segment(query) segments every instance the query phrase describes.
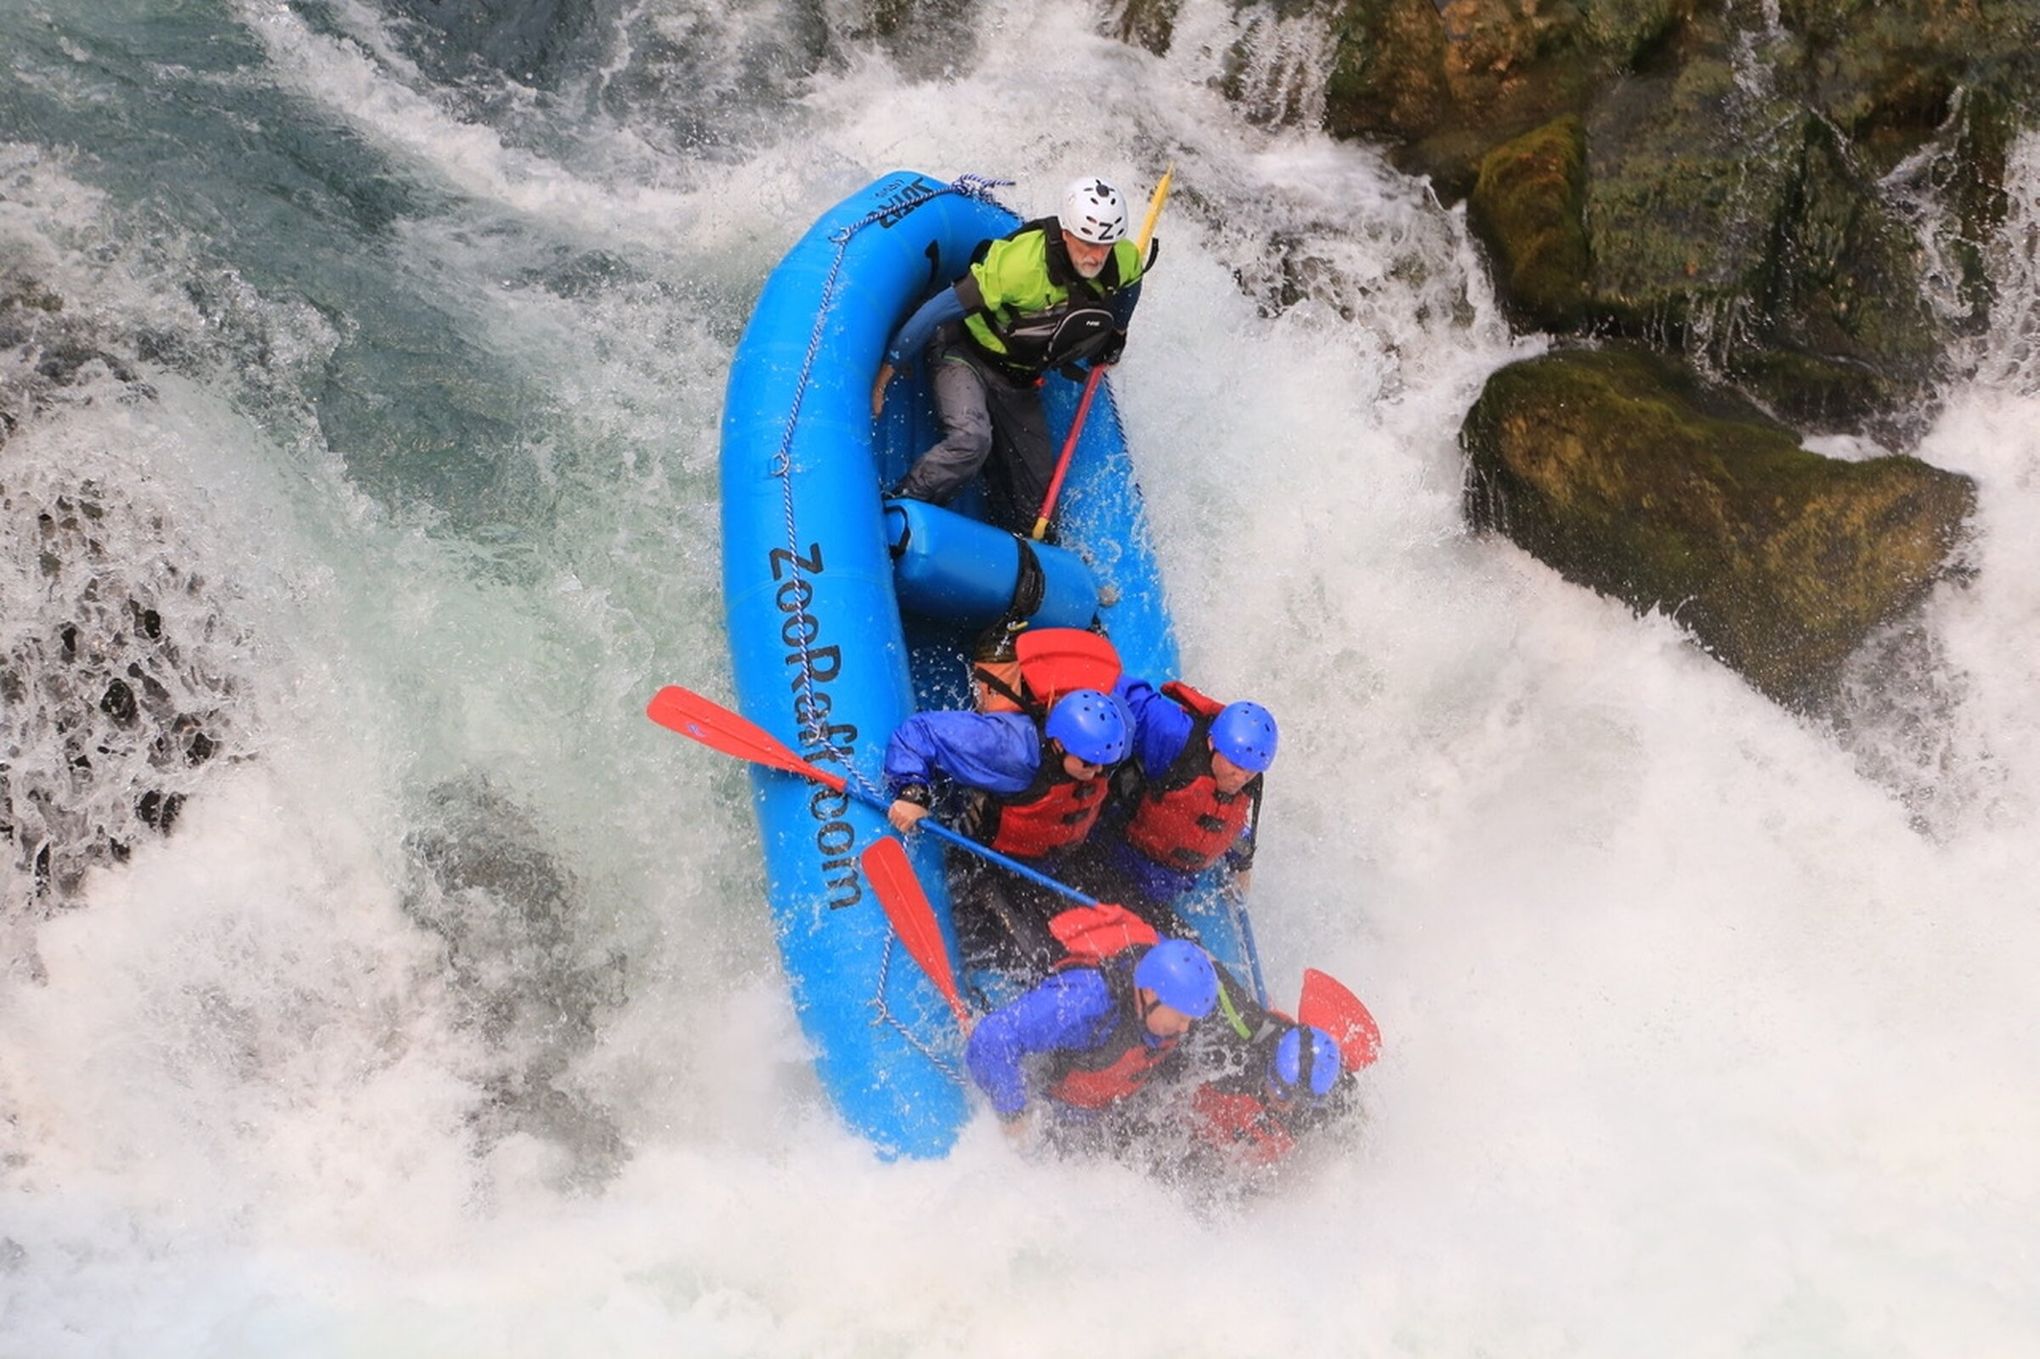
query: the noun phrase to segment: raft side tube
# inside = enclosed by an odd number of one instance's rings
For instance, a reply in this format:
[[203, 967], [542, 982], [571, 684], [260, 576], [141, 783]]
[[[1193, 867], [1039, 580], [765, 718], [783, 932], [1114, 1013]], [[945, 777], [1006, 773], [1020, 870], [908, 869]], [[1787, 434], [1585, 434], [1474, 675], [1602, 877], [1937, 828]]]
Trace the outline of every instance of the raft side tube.
[[[725, 604], [737, 705], [742, 713], [815, 764], [847, 773], [865, 789], [883, 789], [882, 756], [888, 735], [914, 708], [907, 653], [885, 540], [869, 405], [870, 384], [891, 329], [949, 262], [964, 258], [984, 232], [984, 210], [916, 174], [899, 172], [852, 196], [818, 220], [768, 278], [732, 360], [725, 400], [720, 466]], [[944, 1155], [968, 1115], [955, 1027], [933, 987], [900, 948], [856, 856], [887, 829], [882, 813], [800, 777], [754, 766], [752, 784], [773, 923], [793, 1000], [822, 1085], [848, 1124], [886, 1155]], [[945, 923], [947, 903], [938, 871], [926, 875]]]

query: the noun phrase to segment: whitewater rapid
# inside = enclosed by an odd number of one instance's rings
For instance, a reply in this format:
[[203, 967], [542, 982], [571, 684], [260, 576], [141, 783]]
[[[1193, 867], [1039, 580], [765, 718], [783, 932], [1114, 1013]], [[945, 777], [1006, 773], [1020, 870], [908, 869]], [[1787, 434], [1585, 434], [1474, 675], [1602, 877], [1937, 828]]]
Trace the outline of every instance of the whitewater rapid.
[[[1919, 452], [1980, 484], [1970, 582], [1943, 586], [1842, 732], [1780, 712], [1659, 617], [1640, 619], [1461, 525], [1458, 422], [1490, 371], [1539, 347], [1502, 321], [1461, 220], [1366, 149], [1247, 124], [1212, 88], [1235, 17], [1219, 0], [1187, 0], [1166, 60], [1098, 35], [1087, 5], [995, 3], [943, 22], [944, 61], [862, 32], [843, 6], [647, 3], [572, 10], [546, 79], [503, 79], [362, 0], [178, 6], [134, 0], [92, 12], [0, 5], [0, 259], [36, 278], [149, 389], [91, 363], [0, 445], [0, 486], [26, 503], [87, 480], [109, 491], [105, 578], [141, 591], [173, 564], [204, 579], [164, 616], [222, 693], [222, 754], [177, 776], [190, 795], [171, 835], [142, 837], [52, 912], [11, 903], [0, 940], [0, 1355], [1038, 1355], [1078, 1344], [1138, 1355], [2027, 1355], [2040, 1348], [2037, 872], [2040, 868], [2040, 363], [2040, 139], [2017, 144], [1995, 320]], [[742, 771], [645, 723], [642, 703], [663, 682], [727, 694], [716, 537], [715, 432], [727, 359], [763, 274], [820, 210], [889, 168], [1001, 175], [1024, 212], [1084, 168], [1143, 193], [1169, 161], [1180, 185], [1117, 389], [1195, 684], [1266, 701], [1285, 727], [1255, 888], [1257, 934], [1278, 1000], [1314, 964], [1352, 985], [1384, 1029], [1360, 1127], [1259, 1201], [1201, 1204], [1124, 1167], [1023, 1158], [983, 1119], [943, 1163], [883, 1164], [837, 1124], [812, 1080], [776, 964]], [[61, 608], [10, 521], [0, 639], [55, 627]], [[1285, 30], [1264, 81], [1315, 49]]]

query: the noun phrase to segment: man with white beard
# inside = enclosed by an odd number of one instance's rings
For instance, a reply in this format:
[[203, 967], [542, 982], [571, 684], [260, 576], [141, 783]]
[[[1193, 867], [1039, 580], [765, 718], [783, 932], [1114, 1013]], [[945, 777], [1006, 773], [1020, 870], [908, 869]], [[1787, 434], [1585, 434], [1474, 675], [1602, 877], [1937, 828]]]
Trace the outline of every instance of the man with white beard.
[[925, 349], [943, 439], [923, 453], [891, 494], [941, 504], [954, 497], [996, 452], [1000, 483], [994, 489], [995, 519], [1025, 534], [1041, 509], [1056, 464], [1039, 392], [1046, 372], [1118, 360], [1146, 261], [1128, 234], [1128, 209], [1121, 192], [1101, 178], [1084, 177], [1067, 186], [1058, 215], [1029, 222], [1006, 236], [979, 244], [967, 273], [923, 304], [895, 335], [871, 392], [874, 419], [880, 414], [890, 379]]

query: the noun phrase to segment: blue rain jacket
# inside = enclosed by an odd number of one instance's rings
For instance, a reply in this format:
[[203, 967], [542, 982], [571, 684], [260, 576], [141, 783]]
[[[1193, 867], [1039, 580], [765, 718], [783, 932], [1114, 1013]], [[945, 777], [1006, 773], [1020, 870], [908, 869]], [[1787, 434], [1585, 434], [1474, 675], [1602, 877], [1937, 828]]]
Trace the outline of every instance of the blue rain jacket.
[[984, 714], [965, 711], [933, 711], [911, 716], [895, 730], [887, 745], [884, 767], [892, 791], [911, 784], [933, 785], [939, 775], [967, 787], [998, 795], [1013, 795], [1032, 785], [1041, 762], [1041, 738], [1031, 718], [1017, 713]]
[[970, 1073], [1002, 1118], [1021, 1114], [1028, 1101], [1025, 1058], [1060, 1051], [1086, 1051], [1106, 1042], [1116, 1026], [1115, 1006], [1102, 972], [1094, 968], [1076, 968], [1053, 974], [1016, 999], [985, 1016], [972, 1031], [965, 1058]]
[[[1135, 718], [1134, 755], [1144, 778], [1152, 782], [1164, 778], [1184, 749], [1197, 721], [1191, 713], [1146, 680], [1123, 675], [1115, 686], [1114, 693], [1125, 702]], [[1192, 891], [1200, 875], [1184, 872], [1158, 863], [1116, 838], [1108, 850], [1114, 865], [1129, 874], [1147, 896], [1158, 901], [1171, 901]], [[1237, 871], [1251, 865], [1251, 841], [1256, 827], [1250, 823], [1237, 846], [1227, 854], [1226, 863]]]

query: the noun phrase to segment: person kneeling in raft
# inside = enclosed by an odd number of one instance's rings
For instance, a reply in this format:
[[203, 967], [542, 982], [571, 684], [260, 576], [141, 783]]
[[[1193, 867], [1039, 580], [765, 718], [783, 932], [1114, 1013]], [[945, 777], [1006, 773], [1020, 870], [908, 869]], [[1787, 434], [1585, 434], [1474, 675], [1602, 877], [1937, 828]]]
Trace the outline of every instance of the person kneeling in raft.
[[1274, 761], [1280, 735], [1268, 709], [1248, 700], [1221, 704], [1178, 680], [1155, 687], [1142, 678], [1122, 677], [1112, 690], [1134, 717], [1133, 755], [1115, 777], [1117, 805], [1072, 867], [1077, 883], [1093, 896], [1125, 905], [1164, 933], [1196, 938], [1175, 907], [1195, 890], [1202, 872], [1224, 861], [1224, 890], [1242, 899], [1249, 888], [1266, 772]]
[[1064, 912], [1052, 924], [1070, 951], [1051, 975], [1013, 1001], [987, 1014], [973, 1029], [966, 1050], [966, 1067], [1011, 1132], [1019, 1132], [1035, 1093], [1067, 1109], [1095, 1113], [1137, 1094], [1166, 1069], [1192, 1025], [1212, 1013], [1219, 985], [1213, 964], [1202, 948], [1182, 939], [1165, 939], [1120, 907], [1107, 904]]
[[1044, 505], [1057, 463], [1040, 392], [1045, 372], [1119, 361], [1145, 265], [1140, 247], [1128, 237], [1128, 206], [1117, 188], [1092, 175], [1070, 183], [1057, 215], [1027, 223], [1005, 237], [980, 244], [966, 273], [919, 308], [894, 337], [877, 375], [870, 400], [874, 419], [882, 412], [887, 384], [925, 351], [943, 439], [924, 452], [891, 494], [941, 504], [948, 503], [990, 460], [1000, 475], [993, 497], [996, 521], [1022, 534]]
[[[887, 816], [894, 829], [909, 833], [935, 802], [938, 783], [955, 784], [969, 792], [959, 827], [979, 843], [1052, 876], [1063, 853], [1084, 841], [1105, 803], [1107, 773], [1129, 754], [1132, 724], [1120, 700], [1094, 689], [1077, 689], [1060, 698], [1041, 721], [1024, 713], [928, 712], [910, 717], [891, 734], [883, 766], [895, 797]], [[1048, 922], [1061, 903], [1049, 891], [974, 861], [959, 867], [954, 916], [967, 966], [1037, 977], [1047, 970], [1059, 952]]]
[[[1191, 1125], [1198, 1155], [1212, 1172], [1224, 1166], [1257, 1170], [1270, 1169], [1293, 1153], [1301, 1137], [1332, 1122], [1352, 1105], [1353, 1079], [1343, 1069], [1339, 1047], [1323, 1028], [1301, 1024], [1273, 1011], [1253, 1013], [1251, 1037], [1237, 1040], [1236, 1057], [1230, 1068], [1201, 1083], [1191, 1097]], [[1231, 1047], [1236, 1039], [1233, 1028], [1219, 1026], [1220, 1041]]]

